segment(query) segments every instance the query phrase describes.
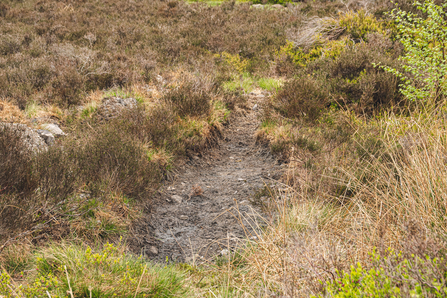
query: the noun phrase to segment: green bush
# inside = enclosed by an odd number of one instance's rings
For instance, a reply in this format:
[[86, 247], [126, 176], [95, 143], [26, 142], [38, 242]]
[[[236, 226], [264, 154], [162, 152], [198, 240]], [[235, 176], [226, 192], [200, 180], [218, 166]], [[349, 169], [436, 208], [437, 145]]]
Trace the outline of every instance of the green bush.
[[412, 100], [426, 100], [431, 98], [436, 99], [447, 96], [447, 27], [446, 23], [447, 15], [447, 3], [436, 5], [433, 0], [428, 0], [422, 3], [415, 2], [414, 6], [427, 16], [421, 17], [414, 13], [404, 11], [399, 8], [395, 8], [390, 14], [397, 26], [398, 33], [397, 38], [403, 45], [405, 49], [405, 53], [400, 59], [403, 63], [403, 71], [390, 67], [383, 67], [389, 72], [394, 74], [403, 79], [403, 82], [400, 87], [403, 95]]
[[[358, 297], [447, 297], [447, 267], [446, 260], [437, 258], [423, 257], [412, 255], [405, 257], [400, 253], [396, 253], [392, 250], [388, 250], [383, 257], [374, 251], [370, 256], [371, 264], [370, 268], [365, 268], [359, 263], [355, 266], [352, 265], [350, 270], [345, 272], [337, 272], [337, 277], [326, 284], [325, 291], [331, 297], [337, 298]], [[326, 297], [321, 294], [317, 297]]]

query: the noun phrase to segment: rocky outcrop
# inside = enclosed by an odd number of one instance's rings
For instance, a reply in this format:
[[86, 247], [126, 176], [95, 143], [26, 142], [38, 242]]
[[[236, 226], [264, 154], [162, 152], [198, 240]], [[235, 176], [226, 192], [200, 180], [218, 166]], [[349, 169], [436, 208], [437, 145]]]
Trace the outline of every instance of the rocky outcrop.
[[97, 112], [100, 119], [105, 120], [109, 120], [115, 118], [125, 110], [134, 108], [138, 105], [136, 99], [132, 98], [125, 98], [125, 99], [117, 97], [109, 97], [103, 99], [102, 103]]
[[2, 127], [4, 127], [11, 130], [19, 135], [20, 135], [22, 142], [26, 149], [35, 152], [39, 152], [47, 150], [48, 146], [51, 146], [55, 144], [55, 138], [66, 135], [59, 127], [57, 124], [45, 124], [40, 127], [44, 128], [46, 129], [33, 129], [24, 124], [14, 123], [4, 123], [0, 122], [0, 131]]
[[40, 130], [36, 130], [36, 131], [39, 135], [45, 142], [49, 147], [55, 143], [55, 138], [53, 134], [49, 131], [48, 130], [44, 130], [38, 129]]
[[9, 129], [16, 133], [20, 135], [22, 142], [26, 149], [34, 152], [38, 152], [42, 151], [47, 150], [48, 146], [44, 139], [39, 135], [39, 133], [24, 124], [12, 123], [0, 123], [0, 129], [3, 128]]

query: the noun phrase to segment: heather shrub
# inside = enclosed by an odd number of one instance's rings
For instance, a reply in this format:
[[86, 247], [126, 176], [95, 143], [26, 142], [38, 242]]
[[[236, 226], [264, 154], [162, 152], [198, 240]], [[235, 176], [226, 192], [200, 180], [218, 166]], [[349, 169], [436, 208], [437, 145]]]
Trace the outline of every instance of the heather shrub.
[[189, 116], [199, 116], [208, 115], [210, 111], [211, 103], [211, 97], [205, 90], [201, 90], [199, 86], [191, 83], [187, 83], [166, 93], [163, 98], [168, 103], [173, 105], [174, 110], [178, 115], [182, 117]]
[[36, 156], [33, 161], [33, 171], [37, 177], [38, 181], [38, 190], [36, 194], [40, 199], [49, 203], [58, 203], [66, 199], [76, 190], [77, 182], [85, 180], [81, 178], [78, 168], [78, 161], [70, 151], [74, 151], [78, 148], [65, 149], [59, 146], [52, 146], [46, 151]]
[[[58, 1], [41, 2], [30, 0], [25, 6], [13, 1], [6, 2], [2, 18], [10, 25], [0, 26], [0, 96], [14, 99], [23, 109], [31, 99], [67, 107], [81, 104], [86, 93], [92, 90], [105, 89], [115, 86], [124, 87], [137, 83], [148, 83], [154, 79], [154, 73], [166, 66], [174, 68], [182, 63], [193, 69], [195, 64], [221, 54], [231, 60], [236, 57], [251, 71], [262, 71], [269, 67], [270, 54], [285, 43], [284, 29], [297, 23], [298, 19], [286, 11], [262, 10], [249, 9], [248, 3], [225, 3], [220, 6], [211, 7], [205, 3], [165, 2], [161, 1], [132, 3], [113, 0], [102, 2], [88, 1], [84, 3], [72, 3], [64, 9]], [[286, 21], [285, 15], [290, 15], [290, 20]], [[114, 19], [120, 18], [119, 25]], [[134, 17], [138, 14], [145, 17]], [[106, 18], [101, 15], [112, 16]], [[271, 25], [263, 26], [267, 22]]]
[[14, 54], [21, 51], [21, 44], [19, 38], [19, 37], [11, 35], [3, 35], [2, 33], [1, 37], [0, 46], [0, 55], [4, 56]]
[[33, 165], [33, 155], [22, 141], [22, 136], [20, 132], [11, 128], [2, 125], [0, 128], [0, 220], [0, 236], [11, 229], [18, 228], [25, 226], [32, 220], [26, 211], [37, 202], [33, 194], [36, 189], [39, 185], [38, 175], [35, 173]]
[[95, 191], [105, 184], [109, 189], [118, 190], [127, 195], [134, 198], [139, 198], [149, 193], [154, 185], [160, 181], [160, 179], [157, 168], [147, 159], [144, 149], [135, 141], [131, 137], [121, 133], [118, 126], [112, 126], [110, 127], [102, 127], [96, 136], [88, 140], [90, 141], [80, 147], [82, 149], [74, 153], [79, 164], [79, 173], [88, 187]]
[[54, 91], [57, 100], [59, 100], [59, 104], [63, 107], [69, 107], [75, 105], [79, 105], [81, 101], [81, 96], [82, 88], [84, 83], [84, 79], [82, 75], [80, 75], [74, 67], [66, 65], [61, 65], [62, 70], [63, 69], [52, 83], [52, 87]]
[[174, 125], [177, 119], [176, 113], [166, 104], [159, 104], [146, 110], [140, 107], [130, 113], [124, 114], [122, 120], [117, 120], [123, 128], [138, 139], [143, 143], [149, 143], [156, 147], [163, 147], [170, 143], [168, 140], [171, 138], [175, 138], [175, 134]]
[[373, 67], [373, 62], [380, 61], [384, 64], [397, 66], [396, 60], [385, 50], [374, 49], [367, 43], [362, 43], [345, 49], [335, 58], [323, 57], [310, 62], [306, 68], [302, 70], [279, 91], [273, 101], [272, 106], [284, 116], [291, 118], [306, 118], [310, 120], [315, 120], [319, 117], [320, 113], [331, 106], [345, 107], [360, 113], [370, 114], [384, 108], [403, 103], [398, 89], [399, 81], [394, 75]]
[[75, 194], [81, 187], [95, 196], [103, 196], [105, 192], [118, 192], [136, 199], [149, 195], [154, 188], [162, 179], [158, 165], [148, 159], [147, 151], [138, 140], [127, 134], [117, 122], [106, 125], [100, 126], [94, 134], [85, 130], [86, 124], [77, 131], [73, 131], [70, 136], [44, 151], [37, 153], [33, 153], [26, 150], [22, 143], [19, 135], [3, 126], [0, 135], [1, 168], [0, 197], [0, 202], [2, 206], [0, 224], [5, 232], [26, 228], [39, 217], [41, 209], [45, 210], [43, 220], [52, 212], [59, 212], [53, 208], [59, 204], [68, 204]]
[[29, 152], [25, 145], [22, 142], [22, 137], [19, 131], [13, 129], [7, 126], [1, 125], [0, 128], [0, 194], [13, 193], [17, 193], [24, 196], [28, 195], [36, 186], [36, 178], [33, 174], [32, 158], [32, 152]]
[[277, 93], [272, 106], [281, 114], [289, 118], [300, 118], [302, 117], [311, 120], [316, 120], [322, 110], [326, 108], [328, 103], [328, 89], [318, 80], [305, 74], [301, 74], [290, 81], [285, 83], [282, 89]]

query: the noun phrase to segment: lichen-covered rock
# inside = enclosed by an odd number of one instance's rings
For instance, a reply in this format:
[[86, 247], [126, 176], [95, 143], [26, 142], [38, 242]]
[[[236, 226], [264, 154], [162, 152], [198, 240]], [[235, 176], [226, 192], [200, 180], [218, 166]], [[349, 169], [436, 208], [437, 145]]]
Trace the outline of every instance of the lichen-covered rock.
[[125, 98], [125, 99], [117, 97], [109, 97], [103, 99], [102, 103], [97, 112], [100, 119], [105, 120], [109, 120], [116, 117], [125, 110], [134, 108], [138, 105], [136, 99], [132, 98]]
[[49, 131], [48, 130], [44, 130], [38, 129], [40, 130], [36, 130], [36, 131], [43, 140], [44, 138], [45, 143], [49, 146], [53, 145], [55, 142], [55, 138], [53, 134]]
[[13, 131], [18, 133], [21, 137], [22, 142], [26, 149], [35, 152], [39, 152], [47, 150], [48, 146], [42, 137], [34, 130], [23, 124], [15, 123], [0, 123], [0, 129], [5, 127]]
[[45, 124], [41, 125], [41, 127], [42, 129], [50, 132], [54, 137], [58, 137], [66, 135], [60, 128], [57, 124]]

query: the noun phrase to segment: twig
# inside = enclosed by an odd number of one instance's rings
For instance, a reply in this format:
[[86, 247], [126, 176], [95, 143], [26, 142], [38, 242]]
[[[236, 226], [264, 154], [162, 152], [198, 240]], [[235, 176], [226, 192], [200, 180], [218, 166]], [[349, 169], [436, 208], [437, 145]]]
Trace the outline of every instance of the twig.
[[36, 229], [32, 230], [31, 230], [21, 233], [20, 234], [10, 238], [0, 247], [0, 254], [5, 249], [9, 242], [13, 242], [17, 241], [19, 237], [25, 236], [30, 234], [34, 232], [35, 230]]
[[137, 288], [135, 292], [134, 298], [136, 297], [141, 283], [143, 277], [147, 266], [147, 264], [146, 264], [143, 270], [143, 272], [140, 278]]
[[171, 229], [170, 230], [170, 231], [174, 239], [181, 249], [184, 255], [185, 254], [186, 256], [186, 254], [179, 242], [178, 243], [177, 239], [173, 233]]
[[69, 288], [69, 291], [71, 298], [75, 298], [74, 297], [70, 283], [69, 277], [68, 274], [67, 268], [64, 264], [64, 267], [66, 275]]

